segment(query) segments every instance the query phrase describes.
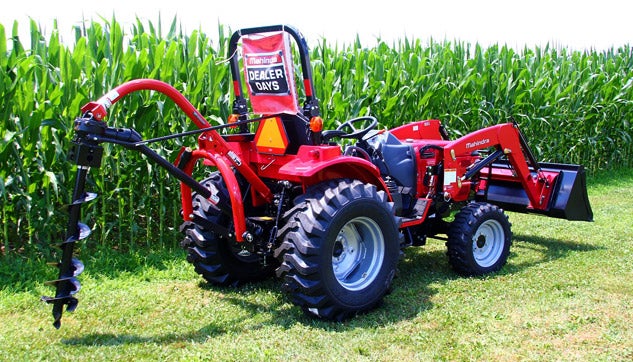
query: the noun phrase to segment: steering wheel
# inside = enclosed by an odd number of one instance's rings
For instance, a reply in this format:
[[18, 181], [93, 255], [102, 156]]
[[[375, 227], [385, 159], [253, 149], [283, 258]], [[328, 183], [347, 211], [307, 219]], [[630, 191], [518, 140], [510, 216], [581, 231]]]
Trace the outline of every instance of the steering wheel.
[[361, 140], [366, 134], [377, 126], [378, 122], [376, 118], [372, 116], [364, 116], [348, 120], [343, 123], [334, 130], [323, 132], [323, 138], [327, 140], [336, 137], [346, 139], [356, 139]]

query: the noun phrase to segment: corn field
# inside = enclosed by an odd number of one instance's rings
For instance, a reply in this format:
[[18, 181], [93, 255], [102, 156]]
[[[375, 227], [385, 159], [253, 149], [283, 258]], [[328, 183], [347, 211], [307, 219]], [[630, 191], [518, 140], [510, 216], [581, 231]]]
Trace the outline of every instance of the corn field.
[[[514, 118], [520, 125], [539, 160], [583, 164], [591, 171], [633, 166], [633, 148], [631, 122], [633, 115], [633, 52], [630, 45], [602, 52], [544, 48], [515, 50], [505, 46], [484, 47], [458, 42], [403, 39], [391, 45], [381, 41], [369, 48], [359, 44], [333, 45], [322, 39], [311, 51], [316, 93], [321, 101], [322, 115], [328, 129], [351, 117], [370, 114], [376, 116], [385, 128], [417, 120], [433, 118], [442, 120], [453, 137]], [[0, 23], [0, 171], [1, 255], [15, 249], [49, 253], [49, 244], [61, 241], [68, 220], [63, 205], [69, 201], [75, 169], [66, 159], [73, 122], [83, 104], [97, 98], [119, 84], [137, 78], [157, 78], [178, 88], [208, 119], [220, 122], [228, 117], [231, 108], [230, 75], [224, 60], [230, 31], [219, 25], [216, 40], [197, 30], [184, 35], [175, 18], [168, 30], [140, 20], [126, 30], [114, 19], [77, 26], [72, 44], [63, 44], [56, 25], [50, 35], [43, 34], [35, 21], [30, 22], [31, 43], [23, 44], [19, 38], [17, 22], [10, 29]], [[84, 209], [83, 220], [94, 228], [87, 245], [129, 248], [176, 244], [179, 221], [179, 182], [137, 154], [106, 145], [101, 169], [91, 172], [89, 189], [101, 197]], [[193, 126], [170, 101], [150, 91], [130, 95], [111, 109], [107, 122], [112, 125], [136, 128], [146, 139], [189, 130]], [[183, 144], [195, 146], [195, 136], [154, 144], [153, 148], [171, 160]]]

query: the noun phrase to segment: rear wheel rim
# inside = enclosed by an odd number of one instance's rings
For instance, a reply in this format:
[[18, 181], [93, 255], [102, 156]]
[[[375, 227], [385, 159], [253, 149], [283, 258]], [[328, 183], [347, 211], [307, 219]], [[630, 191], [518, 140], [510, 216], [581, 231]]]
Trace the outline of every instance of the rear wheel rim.
[[477, 229], [472, 239], [473, 255], [476, 262], [482, 267], [489, 267], [495, 264], [499, 259], [503, 251], [505, 242], [505, 233], [503, 227], [499, 221], [492, 219], [490, 219], [483, 222]]
[[332, 250], [332, 266], [335, 277], [339, 284], [344, 288], [350, 291], [356, 291], [361, 290], [369, 285], [375, 280], [379, 273], [384, 259], [385, 247], [384, 237], [380, 227], [376, 221], [367, 217], [357, 217], [346, 223], [340, 230], [335, 240]]

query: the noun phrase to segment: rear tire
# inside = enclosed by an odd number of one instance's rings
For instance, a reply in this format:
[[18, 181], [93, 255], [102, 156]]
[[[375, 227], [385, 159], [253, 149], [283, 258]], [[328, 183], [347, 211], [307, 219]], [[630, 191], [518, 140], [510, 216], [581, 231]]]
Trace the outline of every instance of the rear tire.
[[385, 192], [378, 192], [375, 186], [349, 180], [334, 180], [312, 187], [303, 195], [295, 199], [295, 207], [285, 214], [286, 224], [280, 231], [282, 243], [275, 253], [282, 263], [276, 274], [283, 279], [284, 289], [292, 294], [294, 303], [300, 306], [306, 313], [328, 320], [341, 320], [360, 312], [368, 311], [380, 304], [385, 294], [389, 292], [400, 253], [401, 234], [398, 229], [398, 219], [394, 216], [392, 203], [388, 203]]
[[453, 269], [460, 274], [468, 276], [478, 276], [498, 271], [506, 264], [511, 244], [511, 225], [502, 209], [492, 204], [480, 202], [475, 202], [467, 205], [457, 214], [449, 229], [447, 245], [449, 261]]
[[[259, 281], [272, 276], [277, 265], [276, 260], [272, 260], [268, 265], [264, 266], [259, 255], [253, 253], [249, 255], [240, 255], [241, 247], [237, 242], [222, 235], [217, 234], [201, 225], [190, 221], [182, 224], [180, 230], [186, 235], [180, 245], [187, 251], [187, 260], [194, 265], [195, 271], [211, 284], [222, 286], [236, 286], [242, 283]], [[194, 192], [192, 196], [193, 200], [193, 212], [197, 216], [227, 227], [231, 222], [230, 217], [224, 214], [215, 206], [203, 197]], [[214, 172], [210, 177], [201, 183], [211, 190], [212, 186], [225, 195], [222, 199], [228, 200], [228, 191], [219, 172]]]

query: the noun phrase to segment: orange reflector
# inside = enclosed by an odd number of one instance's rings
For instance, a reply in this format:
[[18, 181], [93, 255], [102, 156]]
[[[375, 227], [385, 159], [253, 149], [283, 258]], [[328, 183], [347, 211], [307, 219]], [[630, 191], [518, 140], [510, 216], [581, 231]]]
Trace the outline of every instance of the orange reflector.
[[[228, 118], [228, 124], [233, 124], [238, 122], [239, 120], [239, 115], [235, 114], [230, 114]], [[238, 126], [234, 125], [229, 128], [235, 128]]]
[[282, 155], [284, 154], [288, 145], [288, 138], [285, 129], [281, 120], [279, 117], [273, 117], [262, 120], [255, 136], [255, 144], [258, 152], [263, 153]]
[[309, 126], [311, 131], [314, 132], [321, 132], [323, 128], [323, 121], [321, 117], [317, 116], [310, 118], [310, 124]]

